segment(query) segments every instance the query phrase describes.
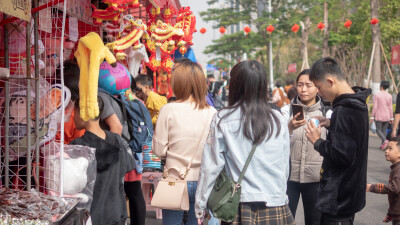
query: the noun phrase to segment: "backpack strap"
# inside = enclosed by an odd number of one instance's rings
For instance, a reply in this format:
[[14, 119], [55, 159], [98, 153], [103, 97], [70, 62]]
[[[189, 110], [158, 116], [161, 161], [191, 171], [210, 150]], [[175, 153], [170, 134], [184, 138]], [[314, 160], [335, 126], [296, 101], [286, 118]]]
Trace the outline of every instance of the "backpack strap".
[[[118, 103], [121, 107], [122, 111], [122, 114], [124, 122], [126, 121], [128, 125], [128, 130], [130, 133], [133, 128], [132, 122], [128, 119], [128, 117], [126, 107], [122, 99], [123, 97], [121, 93], [119, 96], [119, 98], [112, 96]], [[131, 139], [131, 138], [126, 137], [122, 131], [121, 136], [127, 143], [129, 143]]]
[[146, 121], [142, 107], [142, 106], [139, 101], [140, 100], [134, 99], [133, 102], [136, 102], [134, 103], [138, 104], [141, 114], [141, 116], [146, 126], [148, 125], [146, 122]]

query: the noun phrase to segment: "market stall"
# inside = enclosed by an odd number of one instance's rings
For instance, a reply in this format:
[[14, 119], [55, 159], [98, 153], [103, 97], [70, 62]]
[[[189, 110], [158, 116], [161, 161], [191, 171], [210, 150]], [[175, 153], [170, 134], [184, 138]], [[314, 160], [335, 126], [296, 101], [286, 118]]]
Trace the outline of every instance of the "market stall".
[[[196, 20], [189, 7], [181, 7], [179, 0], [62, 0], [46, 0], [22, 1], [4, 0], [0, 5], [0, 142], [1, 149], [0, 154], [0, 200], [3, 194], [12, 192], [16, 196], [22, 196], [25, 191], [34, 192], [39, 200], [51, 196], [55, 202], [66, 196], [78, 195], [79, 199], [85, 199], [87, 189], [94, 180], [89, 178], [93, 173], [93, 152], [89, 149], [85, 149], [85, 156], [71, 154], [71, 146], [65, 145], [64, 134], [64, 124], [74, 104], [70, 99], [71, 92], [63, 85], [65, 73], [58, 68], [64, 68], [64, 60], [73, 59], [77, 51], [80, 38], [92, 32], [97, 34], [119, 63], [127, 67], [133, 78], [140, 73], [152, 73], [155, 92], [171, 98], [172, 92], [170, 85], [171, 72], [176, 52], [184, 55], [192, 42], [192, 36], [195, 31]], [[81, 169], [87, 177], [78, 172], [72, 175], [69, 168], [76, 168], [76, 160], [87, 160], [87, 166]], [[80, 188], [71, 190], [71, 185], [64, 183], [66, 179], [81, 180]], [[75, 202], [71, 208], [63, 208], [63, 212], [75, 209]], [[154, 156], [144, 156], [150, 159]]]

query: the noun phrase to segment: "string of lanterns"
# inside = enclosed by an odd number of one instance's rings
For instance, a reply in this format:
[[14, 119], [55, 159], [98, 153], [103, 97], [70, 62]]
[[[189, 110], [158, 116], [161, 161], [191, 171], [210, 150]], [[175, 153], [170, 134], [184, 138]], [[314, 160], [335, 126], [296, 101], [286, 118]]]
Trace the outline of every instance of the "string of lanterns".
[[[275, 30], [275, 27], [271, 24], [266, 27], [266, 31], [270, 34]], [[296, 33], [298, 32], [300, 28], [298, 24], [294, 24], [291, 28], [292, 32]], [[348, 19], [344, 24], [344, 27], [350, 29], [351, 25], [352, 25], [352, 21]], [[323, 22], [319, 22], [317, 26], [317, 28], [321, 30], [321, 31], [325, 28], [325, 24]], [[375, 25], [379, 23], [379, 20], [376, 18], [372, 18], [370, 21], [371, 25]], [[244, 29], [244, 31], [246, 35], [251, 32], [251, 28], [249, 26], [245, 26]], [[219, 29], [220, 34], [224, 34], [226, 31], [226, 30], [222, 25]], [[200, 33], [204, 34], [207, 31], [204, 27], [200, 29]]]

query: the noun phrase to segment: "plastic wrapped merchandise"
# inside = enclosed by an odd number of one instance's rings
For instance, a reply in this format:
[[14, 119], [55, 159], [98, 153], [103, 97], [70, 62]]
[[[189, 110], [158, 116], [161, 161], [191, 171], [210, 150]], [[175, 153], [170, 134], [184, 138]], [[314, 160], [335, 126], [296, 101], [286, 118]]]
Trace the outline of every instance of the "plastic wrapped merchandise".
[[55, 225], [65, 219], [77, 205], [79, 199], [75, 198], [60, 198], [55, 196], [51, 196], [40, 193], [33, 189], [30, 191], [22, 191], [14, 189], [2, 188], [4, 189], [0, 189], [0, 224], [49, 224], [48, 221]]
[[95, 155], [95, 149], [86, 146], [74, 145], [64, 145], [64, 158], [63, 181], [60, 178], [61, 173], [60, 168], [60, 151], [54, 151], [54, 149], [60, 149], [59, 144], [60, 143], [52, 142], [41, 149], [44, 156], [45, 170], [45, 184], [49, 194], [58, 196], [59, 194], [61, 184], [63, 185], [64, 197], [78, 197], [82, 199], [76, 208], [83, 208], [89, 211], [93, 198], [93, 192], [96, 176], [96, 169], [97, 167]]
[[375, 121], [373, 121], [370, 126], [370, 128], [373, 134], [374, 133], [375, 135], [376, 131], [376, 126]]

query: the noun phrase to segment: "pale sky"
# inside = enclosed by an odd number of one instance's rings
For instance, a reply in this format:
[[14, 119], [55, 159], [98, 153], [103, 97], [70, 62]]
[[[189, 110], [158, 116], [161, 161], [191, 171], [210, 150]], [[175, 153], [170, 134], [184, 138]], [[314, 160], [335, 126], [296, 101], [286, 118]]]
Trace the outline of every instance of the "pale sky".
[[[207, 0], [181, 0], [181, 6], [190, 6], [190, 8], [196, 17], [196, 26], [197, 32], [193, 34], [193, 41], [194, 45], [191, 47], [194, 51], [198, 63], [205, 67], [207, 63], [213, 56], [211, 55], [205, 55], [203, 52], [207, 46], [212, 44], [212, 40], [219, 38], [220, 33], [212, 29], [212, 22], [204, 22], [200, 16], [200, 11], [206, 11], [208, 7]], [[199, 30], [203, 27], [207, 29], [207, 31], [205, 34], [201, 34]]]

